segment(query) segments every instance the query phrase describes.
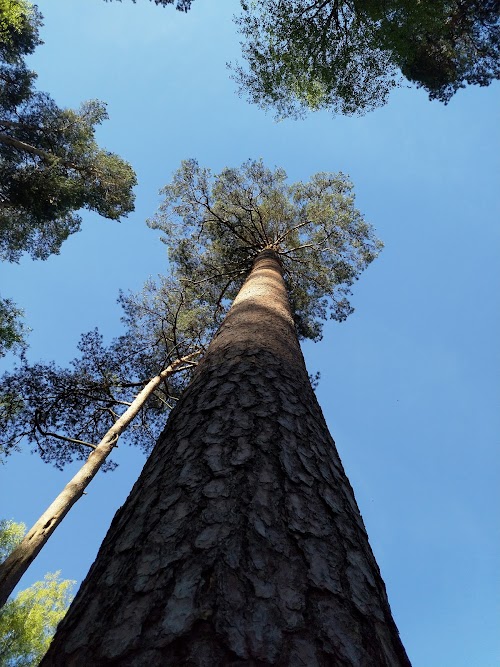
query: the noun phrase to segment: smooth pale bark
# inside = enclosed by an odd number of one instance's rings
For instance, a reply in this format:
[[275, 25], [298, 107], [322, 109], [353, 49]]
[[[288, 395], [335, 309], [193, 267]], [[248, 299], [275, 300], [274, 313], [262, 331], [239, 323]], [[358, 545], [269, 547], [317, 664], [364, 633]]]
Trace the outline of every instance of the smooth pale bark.
[[57, 527], [72, 507], [84, 493], [85, 489], [97, 473], [116, 444], [120, 435], [135, 417], [148, 398], [164, 379], [176, 372], [199, 353], [194, 353], [176, 361], [148, 382], [146, 386], [141, 390], [132, 403], [109, 430], [92, 452], [85, 463], [79, 470], [33, 526], [18, 546], [0, 566], [0, 608], [3, 606], [26, 571]]
[[125, 505], [118, 511], [96, 559], [41, 665], [72, 667], [114, 665], [122, 667], [180, 666], [273, 665], [297, 667], [407, 667], [409, 663], [390, 612], [385, 590], [350, 486], [310, 384], [294, 328], [278, 258], [272, 251], [263, 251], [256, 260], [253, 269], [170, 418]]

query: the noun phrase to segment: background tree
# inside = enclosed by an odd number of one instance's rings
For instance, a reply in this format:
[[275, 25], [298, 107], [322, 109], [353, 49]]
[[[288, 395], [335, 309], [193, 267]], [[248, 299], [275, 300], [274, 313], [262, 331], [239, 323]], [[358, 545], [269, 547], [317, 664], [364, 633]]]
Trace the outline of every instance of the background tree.
[[429, 0], [417, 3], [401, 0], [384, 3], [369, 1], [360, 2], [360, 7], [373, 20], [379, 22], [379, 32], [382, 46], [390, 52], [392, 58], [407, 79], [428, 92], [430, 98], [448, 102], [458, 89], [468, 84], [486, 86], [500, 77], [500, 2], [496, 0], [443, 0], [436, 2]]
[[[37, 582], [25, 590], [21, 592], [0, 611], [0, 667], [36, 667], [47, 649], [58, 623], [64, 615], [71, 600], [71, 590], [74, 582], [67, 580], [60, 581], [60, 572], [45, 575], [44, 581]], [[26, 529], [24, 524], [3, 520], [0, 523], [0, 561], [4, 560], [16, 545], [21, 541]]]
[[[204, 350], [221, 317], [201, 294], [169, 277], [160, 276], [157, 281], [149, 280], [139, 294], [121, 293], [119, 300], [123, 309], [124, 333], [105, 345], [98, 328], [82, 335], [78, 345], [79, 355], [65, 369], [52, 363], [30, 363], [26, 360], [0, 378], [2, 401], [0, 405], [0, 443], [7, 455], [19, 449], [19, 443], [24, 440], [45, 461], [62, 470], [65, 465], [76, 460], [86, 460], [89, 453], [135, 399], [137, 394], [150, 380], [181, 359], [195, 356]], [[126, 441], [148, 453], [151, 449], [168, 412], [174, 405], [188, 379], [193, 362], [182, 367], [184, 372], [164, 379], [140, 410], [137, 423], [124, 434]], [[115, 465], [109, 461], [106, 469], [112, 469]]]
[[22, 523], [17, 523], [11, 520], [2, 519], [0, 522], [0, 562], [3, 562], [22, 539], [26, 531], [26, 526]]
[[[166, 6], [175, 4], [175, 8], [180, 11], [187, 12], [191, 7], [193, 0], [154, 0], [156, 5], [161, 5]], [[135, 3], [137, 0], [131, 0]], [[112, 0], [105, 0], [110, 1]], [[118, 0], [121, 1], [123, 0]]]
[[95, 127], [107, 118], [105, 105], [97, 101], [85, 102], [78, 111], [59, 108], [49, 95], [34, 90], [35, 73], [29, 70], [24, 59], [40, 42], [38, 32], [42, 18], [36, 8], [23, 0], [9, 0], [9, 10], [2, 13], [2, 33], [6, 38], [0, 52], [0, 258], [16, 262], [23, 251], [41, 260], [58, 251], [63, 241], [80, 228], [81, 219], [75, 212], [84, 207], [111, 219], [118, 219], [133, 210], [133, 187], [137, 181], [130, 165], [114, 154], [100, 149], [94, 139]]
[[[250, 100], [264, 108], [274, 108], [279, 116], [300, 115], [306, 110], [331, 109], [334, 113], [363, 114], [386, 103], [391, 90], [400, 85], [403, 77], [427, 91], [430, 98], [448, 102], [458, 89], [472, 84], [486, 86], [500, 77], [500, 0], [422, 0], [416, 3], [410, 0], [258, 0], [251, 2], [240, 0], [242, 12], [235, 20], [244, 39], [242, 46], [246, 67], [235, 65], [235, 78]], [[191, 0], [177, 0], [176, 9], [187, 12], [191, 7]], [[155, 0], [156, 5], [173, 5], [175, 0]]]
[[26, 348], [26, 338], [27, 330], [22, 320], [23, 311], [16, 307], [11, 299], [4, 299], [0, 297], [0, 358], [6, 355], [8, 351], [12, 351], [20, 353]]
[[487, 85], [500, 77], [500, 3], [496, 0], [485, 2], [478, 0], [426, 0], [416, 3], [409, 0], [340, 0], [259, 0], [250, 3], [242, 2], [243, 13], [236, 21], [244, 38], [243, 51], [246, 67], [236, 66], [235, 71], [240, 87], [252, 101], [265, 108], [274, 108], [280, 116], [301, 114], [304, 110], [326, 108], [336, 113], [351, 114], [364, 113], [385, 103], [391, 90], [401, 82], [399, 72], [411, 82], [428, 90], [430, 98], [447, 102], [458, 89], [468, 84]]
[[[28, 68], [25, 59], [41, 43], [39, 33], [43, 18], [36, 7], [24, 0], [0, 0], [0, 260], [17, 262], [24, 251], [36, 259], [46, 259], [50, 254], [58, 253], [64, 240], [80, 229], [81, 219], [77, 212], [81, 208], [92, 210], [109, 219], [118, 219], [134, 209], [133, 187], [137, 182], [131, 166], [118, 156], [99, 147], [95, 140], [95, 130], [107, 117], [105, 105], [97, 100], [86, 102], [76, 111], [58, 107], [48, 94], [34, 90], [36, 74]], [[0, 355], [7, 349], [19, 351], [23, 344], [21, 313], [9, 300], [3, 299], [0, 311]]]
[[94, 564], [42, 664], [105, 664], [223, 665], [240, 663], [284, 665], [409, 665], [389, 610], [384, 588], [353, 495], [310, 384], [297, 337], [320, 338], [323, 318], [344, 319], [351, 309], [346, 296], [353, 281], [375, 257], [381, 245], [354, 205], [351, 187], [344, 175], [318, 174], [307, 183], [287, 184], [283, 170], [270, 171], [259, 162], [246, 162], [241, 169], [226, 169], [216, 177], [190, 160], [184, 163], [164, 192], [166, 201], [152, 225], [166, 231], [178, 279], [218, 292], [216, 303], [226, 310], [236, 292], [231, 308], [173, 412], [128, 500], [116, 516]]
[[149, 280], [141, 295], [121, 295], [127, 332], [105, 347], [97, 330], [83, 335], [79, 347], [81, 356], [73, 361], [71, 370], [58, 368], [53, 364], [25, 364], [20, 368], [3, 376], [1, 384], [0, 422], [5, 438], [0, 446], [6, 455], [17, 449], [23, 438], [33, 445], [33, 451], [59, 468], [76, 459], [85, 462], [31, 528], [29, 532], [0, 566], [0, 607], [4, 604], [30, 565], [74, 504], [79, 500], [98, 471], [112, 469], [117, 465], [108, 458], [122, 434], [131, 443], [149, 452], [166, 416], [177, 400], [217, 321], [217, 314], [188, 287], [179, 287], [172, 278], [163, 278], [156, 284]]

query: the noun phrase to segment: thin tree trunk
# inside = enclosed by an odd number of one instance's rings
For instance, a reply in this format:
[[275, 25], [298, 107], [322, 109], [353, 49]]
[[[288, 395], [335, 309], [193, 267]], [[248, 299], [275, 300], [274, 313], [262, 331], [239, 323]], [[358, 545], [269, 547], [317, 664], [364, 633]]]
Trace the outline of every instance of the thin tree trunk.
[[279, 260], [272, 250], [259, 254], [253, 269], [170, 418], [125, 505], [118, 511], [96, 559], [41, 665], [72, 667], [101, 666], [138, 667], [190, 665], [200, 667], [278, 665], [296, 667], [406, 667], [410, 665], [391, 615], [384, 587], [351, 489], [309, 381], [292, 320]]
[[84, 493], [86, 488], [103, 464], [115, 445], [120, 435], [135, 417], [148, 398], [164, 379], [176, 372], [199, 353], [194, 353], [176, 361], [152, 379], [148, 383], [139, 393], [130, 406], [108, 431], [90, 455], [85, 463], [79, 470], [33, 526], [22, 541], [4, 562], [0, 564], [0, 608], [3, 606], [26, 571], [57, 527], [72, 507]]
[[39, 149], [31, 145], [3, 133], [0, 133], [0, 142], [9, 145], [18, 150], [23, 152], [27, 152], [38, 156], [44, 159], [48, 162], [55, 162], [61, 159], [42, 149]]
[[[85, 169], [81, 166], [69, 161], [64, 160], [60, 157], [42, 149], [37, 148], [33, 146], [4, 133], [0, 133], [0, 142], [11, 146], [21, 152], [28, 153], [41, 157], [47, 164], [59, 163], [69, 169], [73, 169], [78, 172], [82, 173], [86, 172], [91, 174], [94, 173], [98, 173], [93, 169], [88, 167]], [[0, 124], [5, 124], [1, 120]]]

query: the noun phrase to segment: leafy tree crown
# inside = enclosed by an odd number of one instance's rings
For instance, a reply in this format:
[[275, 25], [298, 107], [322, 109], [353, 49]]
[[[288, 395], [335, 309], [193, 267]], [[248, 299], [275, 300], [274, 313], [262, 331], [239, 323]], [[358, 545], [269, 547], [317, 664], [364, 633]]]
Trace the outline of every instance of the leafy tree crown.
[[134, 209], [133, 188], [137, 179], [130, 165], [118, 156], [99, 147], [95, 140], [95, 128], [107, 118], [106, 107], [102, 102], [92, 100], [85, 103], [77, 110], [59, 108], [49, 95], [35, 90], [34, 83], [37, 75], [28, 68], [24, 58], [39, 44], [38, 31], [42, 18], [36, 8], [24, 0], [0, 0], [0, 259], [17, 262], [23, 252], [28, 252], [33, 258], [46, 259], [50, 254], [58, 252], [64, 240], [80, 228], [81, 219], [77, 212], [81, 208], [92, 210], [109, 219], [118, 219]]
[[42, 23], [42, 17], [36, 6], [24, 0], [0, 0], [0, 59], [13, 63], [21, 60], [23, 56], [31, 54], [35, 50], [36, 46], [42, 43], [39, 37], [39, 29]]
[[195, 160], [186, 160], [174, 176], [172, 182], [163, 189], [165, 199], [157, 214], [148, 224], [164, 233], [163, 239], [169, 246], [169, 257], [175, 274], [180, 281], [204, 292], [206, 300], [215, 303], [219, 312], [227, 309], [250, 270], [256, 256], [263, 250], [272, 249], [280, 258], [299, 337], [320, 340], [323, 320], [329, 316], [342, 322], [352, 311], [348, 298], [352, 284], [377, 255], [383, 245], [375, 237], [372, 229], [355, 206], [351, 183], [344, 174], [317, 173], [306, 183], [288, 184], [286, 173], [281, 169], [270, 170], [260, 161], [248, 161], [239, 168], [227, 168], [215, 176], [209, 169], [201, 168]]
[[[74, 581], [60, 579], [60, 572], [46, 574], [43, 581], [36, 582], [28, 588], [18, 593], [15, 599], [9, 599], [0, 611], [0, 667], [36, 667], [47, 650], [58, 623], [64, 616], [72, 598], [71, 593]], [[1, 519], [0, 524], [0, 561], [4, 561], [22, 540], [26, 532], [26, 526], [22, 523]]]
[[[175, 372], [162, 381], [141, 408], [136, 419], [122, 435], [124, 440], [148, 453], [155, 442], [168, 414], [187, 382], [194, 365], [216, 330], [220, 315], [205, 296], [168, 276], [148, 281], [140, 294], [122, 293], [119, 300], [123, 308], [125, 332], [106, 345], [97, 329], [82, 335], [78, 346], [79, 354], [66, 369], [51, 363], [29, 363], [24, 357], [20, 366], [0, 377], [0, 460], [18, 449], [23, 438], [41, 458], [60, 469], [74, 460], [85, 460], [107, 431], [113, 426], [147, 382], [175, 363]], [[117, 464], [109, 459], [103, 466], [104, 471], [113, 469]]]
[[353, 0], [241, 0], [242, 14], [235, 19], [243, 38], [243, 55], [246, 65], [234, 65], [234, 77], [250, 100], [264, 108], [273, 108], [279, 116], [300, 116], [307, 110], [327, 109], [342, 114], [362, 114], [386, 103], [391, 90], [402, 83], [401, 75], [428, 91], [430, 98], [448, 102], [458, 89], [468, 84], [487, 85], [500, 77], [500, 2], [494, 0]]

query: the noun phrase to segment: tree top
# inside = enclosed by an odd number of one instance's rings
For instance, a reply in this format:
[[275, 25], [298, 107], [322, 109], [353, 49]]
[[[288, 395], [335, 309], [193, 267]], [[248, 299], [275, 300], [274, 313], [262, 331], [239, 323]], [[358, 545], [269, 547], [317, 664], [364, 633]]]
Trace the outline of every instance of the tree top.
[[301, 338], [321, 339], [322, 322], [328, 318], [343, 321], [353, 310], [347, 298], [353, 283], [380, 251], [382, 244], [375, 236], [372, 228], [355, 207], [351, 181], [343, 174], [317, 173], [307, 182], [288, 183], [285, 170], [266, 168], [262, 161], [248, 160], [239, 168], [226, 168], [216, 175], [193, 160], [186, 160], [162, 192], [165, 198], [157, 214], [148, 224], [164, 233], [162, 240], [169, 245], [169, 259], [177, 279], [203, 291], [206, 299], [216, 303], [219, 310], [227, 309], [251, 269], [255, 257], [263, 250], [272, 249], [280, 258], [298, 333]]
[[242, 14], [235, 19], [243, 38], [242, 51], [246, 66], [234, 66], [235, 78], [250, 100], [262, 107], [275, 109], [279, 117], [301, 115], [307, 110], [328, 109], [333, 112], [349, 115], [362, 114], [386, 103], [391, 90], [400, 85], [404, 78], [429, 92], [429, 97], [446, 103], [459, 89], [471, 84], [486, 86], [500, 77], [500, 8], [498, 0], [335, 0], [241, 0]]

